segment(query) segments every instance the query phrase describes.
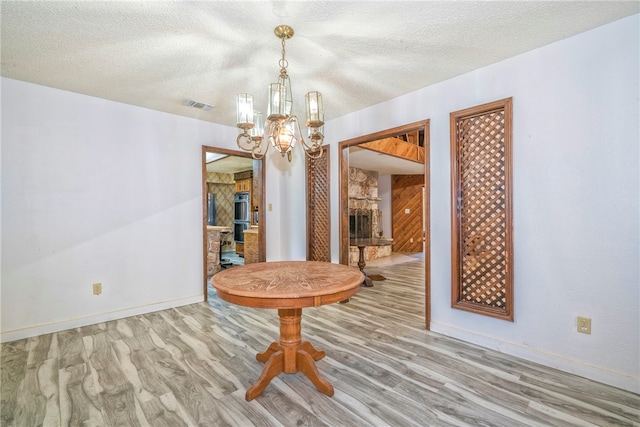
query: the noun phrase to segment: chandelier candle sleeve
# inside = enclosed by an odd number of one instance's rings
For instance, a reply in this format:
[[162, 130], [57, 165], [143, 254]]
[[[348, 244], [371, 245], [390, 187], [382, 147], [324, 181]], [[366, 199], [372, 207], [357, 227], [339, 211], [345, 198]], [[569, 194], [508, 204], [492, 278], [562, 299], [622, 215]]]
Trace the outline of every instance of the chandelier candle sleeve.
[[244, 93], [237, 95], [237, 127], [244, 129], [250, 128], [254, 126], [253, 119], [254, 115], [253, 106], [253, 96], [248, 94]]
[[307, 122], [306, 123], [307, 127], [314, 127], [316, 128], [322, 126], [324, 123], [324, 115], [322, 99], [320, 92], [315, 91], [311, 91], [306, 94], [305, 98]]
[[276, 83], [269, 84], [268, 109], [267, 114], [268, 120], [273, 121], [280, 118], [284, 118], [284, 113], [281, 109], [282, 105], [280, 101], [282, 93], [280, 84]]
[[270, 84], [269, 93], [269, 99], [268, 120], [272, 121], [281, 120], [287, 118], [291, 113], [292, 100], [291, 99], [291, 92], [288, 78], [284, 80], [281, 76], [278, 83], [274, 83]]

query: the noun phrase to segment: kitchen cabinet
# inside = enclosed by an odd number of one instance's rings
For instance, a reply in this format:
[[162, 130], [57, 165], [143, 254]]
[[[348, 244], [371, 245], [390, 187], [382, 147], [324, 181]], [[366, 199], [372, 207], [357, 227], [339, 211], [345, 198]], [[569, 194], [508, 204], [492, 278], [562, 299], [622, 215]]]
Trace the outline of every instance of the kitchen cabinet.
[[252, 190], [252, 178], [248, 178], [244, 179], [236, 180], [235, 185], [235, 191], [236, 193], [245, 192], [251, 192]]

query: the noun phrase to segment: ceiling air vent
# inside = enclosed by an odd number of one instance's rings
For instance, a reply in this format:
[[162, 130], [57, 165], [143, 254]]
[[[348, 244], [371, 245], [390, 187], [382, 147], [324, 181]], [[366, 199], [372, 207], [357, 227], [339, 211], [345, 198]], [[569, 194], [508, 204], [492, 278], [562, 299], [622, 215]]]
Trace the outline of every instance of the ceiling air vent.
[[192, 100], [184, 100], [183, 105], [207, 111], [212, 110], [213, 106], [208, 104]]

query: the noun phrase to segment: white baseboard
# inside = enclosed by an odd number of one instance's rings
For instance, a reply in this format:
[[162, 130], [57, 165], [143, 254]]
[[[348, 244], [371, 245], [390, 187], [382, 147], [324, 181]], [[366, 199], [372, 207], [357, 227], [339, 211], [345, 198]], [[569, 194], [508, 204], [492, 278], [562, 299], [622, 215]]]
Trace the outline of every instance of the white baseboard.
[[552, 368], [556, 369], [632, 392], [640, 394], [640, 378], [635, 377], [596, 366], [588, 364], [583, 361], [571, 359], [561, 356], [526, 347], [520, 344], [505, 341], [439, 322], [431, 322], [430, 331], [471, 343], [503, 353], [514, 356]]
[[200, 302], [204, 301], [204, 294], [194, 296], [170, 300], [142, 306], [132, 307], [115, 311], [102, 313], [84, 317], [69, 319], [58, 322], [37, 325], [10, 331], [4, 331], [0, 333], [0, 343], [8, 342], [40, 335], [44, 334], [57, 332], [74, 328], [137, 315]]

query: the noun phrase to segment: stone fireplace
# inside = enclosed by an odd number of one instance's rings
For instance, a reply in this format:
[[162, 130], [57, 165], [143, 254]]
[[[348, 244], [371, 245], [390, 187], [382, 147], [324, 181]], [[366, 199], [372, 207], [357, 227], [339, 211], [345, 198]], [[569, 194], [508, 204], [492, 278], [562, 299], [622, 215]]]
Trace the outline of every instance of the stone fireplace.
[[373, 235], [371, 223], [372, 211], [370, 210], [350, 209], [349, 216], [349, 238], [352, 239], [372, 238]]
[[[382, 212], [378, 207], [378, 203], [381, 199], [378, 196], [378, 172], [354, 168], [349, 168], [349, 197], [348, 204], [349, 226], [349, 239], [362, 238], [379, 238], [383, 237], [383, 231], [381, 227]], [[364, 252], [366, 261], [378, 258], [384, 256], [389, 256], [391, 252], [391, 245], [376, 247], [367, 247]], [[350, 254], [349, 259], [350, 265], [357, 265], [359, 254], [356, 246], [350, 246]]]

